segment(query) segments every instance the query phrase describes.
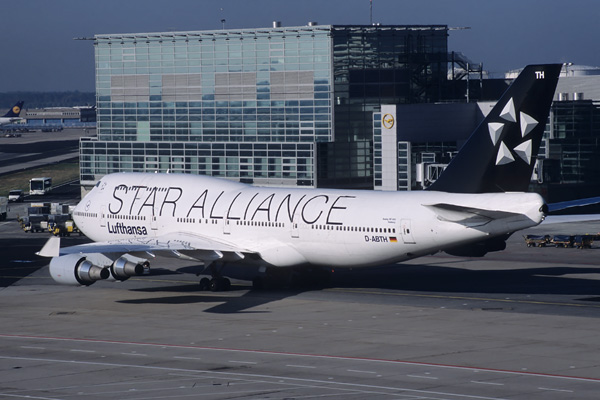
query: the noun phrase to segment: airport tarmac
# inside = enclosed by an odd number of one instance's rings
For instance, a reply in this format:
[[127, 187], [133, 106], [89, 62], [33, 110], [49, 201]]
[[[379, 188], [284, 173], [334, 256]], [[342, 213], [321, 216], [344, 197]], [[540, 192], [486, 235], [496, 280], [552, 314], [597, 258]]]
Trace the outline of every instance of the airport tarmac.
[[20, 137], [0, 137], [0, 175], [38, 167], [45, 165], [79, 157], [79, 141], [81, 137], [88, 137], [96, 135], [96, 129], [68, 128], [58, 132], [43, 132], [39, 130], [21, 133]]
[[[119, 283], [99, 282], [89, 287], [59, 286], [50, 279], [45, 260], [33, 255], [49, 236], [22, 232], [13, 217], [18, 207], [11, 210], [10, 220], [0, 223], [0, 271], [0, 398], [75, 399], [157, 399], [210, 398], [289, 399], [293, 398], [396, 399], [597, 399], [600, 392], [600, 290], [599, 243], [591, 249], [527, 248], [520, 234], [600, 233], [600, 221], [543, 225], [512, 235], [506, 250], [478, 259], [452, 257], [441, 253], [396, 265], [364, 270], [334, 271], [331, 287], [323, 289], [253, 291], [247, 281], [234, 281], [231, 292], [200, 292], [192, 266], [167, 259], [155, 260], [151, 274]], [[86, 239], [75, 236], [63, 239], [63, 245], [80, 243]]]

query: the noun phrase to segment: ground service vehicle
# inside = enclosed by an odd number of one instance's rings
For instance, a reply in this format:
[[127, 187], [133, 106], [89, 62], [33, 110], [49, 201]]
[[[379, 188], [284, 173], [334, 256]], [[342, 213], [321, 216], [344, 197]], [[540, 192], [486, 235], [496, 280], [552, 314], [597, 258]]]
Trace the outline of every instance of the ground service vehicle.
[[48, 225], [48, 231], [52, 233], [55, 236], [70, 236], [71, 233], [78, 232], [78, 230], [70, 214], [55, 214], [49, 216]]
[[38, 178], [34, 178], [30, 179], [30, 195], [43, 195], [50, 191], [52, 187], [52, 178], [48, 177], [40, 177]]
[[594, 240], [594, 235], [576, 235], [573, 243], [574, 247], [579, 248], [577, 249], [591, 248]]
[[552, 242], [555, 246], [556, 247], [573, 247], [574, 237], [575, 236], [569, 235], [555, 235], [552, 240]]
[[24, 217], [22, 222], [24, 231], [27, 232], [42, 232], [47, 231], [48, 227], [48, 215], [42, 215], [31, 215], [27, 217]]
[[527, 235], [524, 237], [527, 245], [527, 247], [545, 247], [551, 241], [551, 237], [548, 235]]
[[24, 199], [24, 194], [22, 190], [11, 190], [9, 193], [8, 197], [8, 201], [11, 202], [22, 202]]

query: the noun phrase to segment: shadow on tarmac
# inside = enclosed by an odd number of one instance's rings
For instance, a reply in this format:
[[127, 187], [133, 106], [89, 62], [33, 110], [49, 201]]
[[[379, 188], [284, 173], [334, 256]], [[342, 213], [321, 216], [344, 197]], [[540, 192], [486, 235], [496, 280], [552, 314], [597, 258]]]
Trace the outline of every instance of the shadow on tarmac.
[[[542, 268], [528, 268], [508, 270], [489, 270], [481, 271], [427, 264], [421, 265], [393, 265], [370, 268], [337, 271], [333, 273], [328, 288], [346, 289], [365, 289], [402, 292], [407, 293], [441, 295], [447, 294], [471, 296], [475, 294], [532, 295], [562, 295], [573, 296], [573, 301], [600, 302], [600, 286], [597, 279], [586, 279], [585, 275], [600, 274], [600, 267], [583, 268], [579, 267], [557, 266]], [[137, 292], [153, 293], [154, 296], [144, 299], [118, 301], [129, 304], [169, 304], [220, 303], [204, 312], [224, 314], [241, 313], [255, 313], [258, 311], [245, 311], [251, 308], [298, 295], [304, 292], [322, 290], [322, 288], [314, 287], [287, 289], [252, 290], [250, 285], [233, 285], [231, 291], [214, 295], [209, 292], [199, 292], [197, 284], [131, 289]], [[176, 293], [199, 293], [196, 295], [181, 295], [163, 296]], [[564, 277], [568, 275], [576, 275], [577, 277]], [[249, 290], [240, 296], [239, 292]]]
[[[558, 260], [544, 268], [518, 268], [520, 261], [505, 261], [514, 265], [515, 269], [476, 270], [452, 266], [466, 261], [461, 258], [429, 261], [422, 264], [400, 264], [369, 268], [347, 269], [335, 269], [327, 287], [342, 289], [362, 289], [398, 291], [404, 294], [463, 294], [467, 295], [484, 294], [572, 296], [572, 301], [600, 302], [600, 287], [598, 279], [600, 268], [593, 265], [589, 267], [569, 266], [568, 261], [562, 263]], [[224, 313], [256, 312], [244, 310], [310, 291], [318, 292], [323, 286], [294, 286], [290, 289], [252, 290], [247, 274], [232, 286], [232, 291], [215, 294], [198, 291], [198, 283], [183, 284], [179, 281], [171, 285], [165, 284], [133, 288], [128, 290], [152, 294], [150, 298], [121, 301], [133, 304], [166, 304], [219, 303], [205, 312]], [[0, 287], [6, 287], [47, 265], [49, 260], [34, 255], [47, 239], [48, 235], [30, 236], [26, 241], [22, 238], [0, 239], [3, 255], [0, 259]], [[183, 267], [176, 271], [158, 268], [152, 270], [151, 276], [173, 276], [185, 273], [195, 273], [203, 267]], [[86, 238], [70, 238], [70, 245], [84, 241]], [[593, 249], [586, 251], [590, 260], [596, 259]], [[235, 279], [235, 274], [227, 274]]]
[[[389, 266], [360, 270], [336, 272], [333, 282], [334, 287], [355, 288], [372, 288], [407, 291], [452, 293], [531, 294], [564, 295], [600, 295], [600, 286], [598, 280], [581, 277], [587, 275], [600, 274], [600, 267], [584, 267], [556, 266], [541, 268], [506, 269], [496, 270], [474, 270], [427, 264], [404, 266]], [[564, 277], [568, 275], [578, 275], [578, 278]]]

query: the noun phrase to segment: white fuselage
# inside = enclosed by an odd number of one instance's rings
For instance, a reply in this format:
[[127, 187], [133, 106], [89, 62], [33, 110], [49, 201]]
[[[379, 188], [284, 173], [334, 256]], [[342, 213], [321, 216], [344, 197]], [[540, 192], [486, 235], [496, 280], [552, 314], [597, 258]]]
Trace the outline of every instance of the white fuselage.
[[[543, 201], [539, 195], [530, 193], [462, 194], [423, 191], [407, 192], [381, 192], [369, 191], [257, 187], [221, 179], [195, 175], [123, 173], [105, 176], [74, 210], [74, 220], [81, 231], [94, 241], [103, 242], [132, 238], [155, 239], [173, 233], [184, 233], [230, 245], [243, 251], [258, 254], [260, 262], [274, 266], [292, 266], [310, 264], [343, 267], [369, 266], [409, 259], [537, 225], [543, 220]], [[506, 213], [513, 216], [484, 222], [457, 222], [461, 218], [453, 219], [452, 212], [437, 214], [435, 207], [439, 203]]]
[[24, 118], [16, 117], [0, 117], [0, 125], [8, 124], [22, 120]]

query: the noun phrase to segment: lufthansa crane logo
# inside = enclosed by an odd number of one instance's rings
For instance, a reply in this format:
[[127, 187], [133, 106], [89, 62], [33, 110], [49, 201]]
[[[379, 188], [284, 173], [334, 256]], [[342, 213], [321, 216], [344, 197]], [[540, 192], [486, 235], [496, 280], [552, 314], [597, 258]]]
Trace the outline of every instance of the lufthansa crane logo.
[[19, 114], [21, 110], [19, 106], [14, 106], [12, 110], [13, 113], [18, 114]]
[[394, 125], [394, 117], [390, 114], [385, 114], [382, 119], [382, 123], [385, 128], [388, 129], [392, 129]]

